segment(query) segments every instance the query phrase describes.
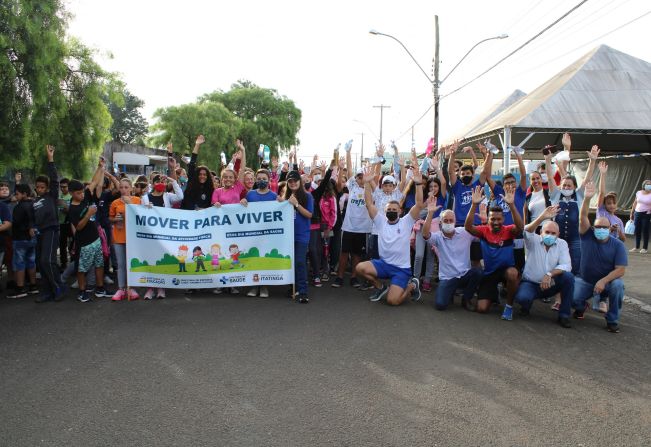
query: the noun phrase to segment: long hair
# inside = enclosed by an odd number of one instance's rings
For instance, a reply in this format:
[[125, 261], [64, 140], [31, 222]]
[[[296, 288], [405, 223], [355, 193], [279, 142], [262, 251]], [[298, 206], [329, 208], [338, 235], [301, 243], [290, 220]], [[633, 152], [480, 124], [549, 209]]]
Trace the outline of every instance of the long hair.
[[[300, 205], [305, 208], [307, 205], [307, 193], [303, 184], [302, 181], [298, 181], [298, 188], [295, 193], [297, 199]], [[291, 196], [293, 191], [289, 187], [289, 185], [286, 185], [285, 190], [284, 198], [287, 199]]]
[[[195, 173], [189, 181], [186, 188], [185, 195], [192, 198], [199, 196], [202, 191], [206, 192], [207, 196], [211, 197], [214, 190], [214, 186], [213, 179], [212, 175], [209, 169], [205, 165], [200, 165], [195, 169]], [[198, 179], [200, 171], [204, 170], [207, 176], [206, 184], [201, 184]]]
[[430, 176], [427, 181], [425, 187], [424, 194], [425, 198], [429, 196], [430, 187], [431, 183], [436, 183], [438, 186], [438, 192], [436, 196], [437, 197], [441, 197], [442, 192], [441, 189], [441, 184], [440, 179], [436, 177]]

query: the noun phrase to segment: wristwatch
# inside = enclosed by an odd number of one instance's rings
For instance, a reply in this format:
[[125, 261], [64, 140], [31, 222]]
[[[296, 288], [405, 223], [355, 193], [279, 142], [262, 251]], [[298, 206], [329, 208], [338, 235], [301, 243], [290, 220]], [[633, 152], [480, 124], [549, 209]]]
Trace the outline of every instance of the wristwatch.
[[546, 271], [545, 276], [550, 276], [548, 277], [552, 278], [552, 274], [551, 272], [547, 272]]

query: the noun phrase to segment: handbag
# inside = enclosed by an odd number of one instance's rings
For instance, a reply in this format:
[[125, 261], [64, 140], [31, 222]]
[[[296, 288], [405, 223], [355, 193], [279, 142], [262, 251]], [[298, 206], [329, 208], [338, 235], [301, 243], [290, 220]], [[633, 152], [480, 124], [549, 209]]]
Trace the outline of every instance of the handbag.
[[627, 235], [634, 235], [635, 233], [635, 226], [634, 221], [629, 219], [626, 224], [624, 229], [624, 233]]

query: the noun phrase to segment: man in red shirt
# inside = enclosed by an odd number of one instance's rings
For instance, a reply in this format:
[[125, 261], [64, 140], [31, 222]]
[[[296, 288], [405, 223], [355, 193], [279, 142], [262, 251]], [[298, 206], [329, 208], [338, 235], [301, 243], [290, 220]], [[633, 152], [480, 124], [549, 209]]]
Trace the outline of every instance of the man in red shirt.
[[483, 188], [479, 186], [475, 188], [472, 194], [472, 204], [465, 222], [465, 230], [480, 239], [484, 266], [483, 276], [478, 292], [477, 312], [484, 313], [489, 311], [491, 303], [497, 301], [498, 295], [498, 283], [505, 282], [507, 291], [507, 302], [501, 319], [512, 320], [512, 308], [513, 300], [519, 284], [519, 274], [515, 265], [513, 240], [523, 232], [523, 221], [514, 204], [514, 187], [511, 185], [506, 188], [503, 197], [503, 202], [509, 206], [514, 221], [514, 225], [504, 225], [504, 217], [502, 207], [492, 203], [489, 208], [488, 225], [474, 225], [474, 217], [477, 206], [484, 198]]

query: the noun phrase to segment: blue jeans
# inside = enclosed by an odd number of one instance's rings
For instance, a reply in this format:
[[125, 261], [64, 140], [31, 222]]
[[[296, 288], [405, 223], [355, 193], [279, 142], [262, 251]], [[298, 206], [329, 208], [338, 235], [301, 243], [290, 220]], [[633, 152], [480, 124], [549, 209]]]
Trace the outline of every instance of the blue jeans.
[[573, 274], [569, 272], [564, 272], [560, 275], [553, 277], [554, 285], [545, 290], [541, 289], [540, 284], [525, 280], [521, 281], [514, 298], [521, 306], [524, 310], [530, 310], [533, 300], [537, 299], [550, 297], [555, 295], [560, 292], [561, 296], [561, 305], [559, 311], [559, 318], [570, 318], [572, 302], [574, 296], [575, 278]]
[[[608, 324], [617, 324], [619, 319], [620, 313], [623, 303], [624, 291], [625, 289], [623, 280], [618, 278], [608, 283], [600, 295], [603, 298], [608, 298], [609, 306], [608, 311], [605, 316], [606, 320]], [[578, 276], [575, 280], [575, 285], [573, 303], [573, 307], [580, 312], [584, 311], [586, 300], [590, 299], [594, 294], [594, 285], [585, 281]]]
[[465, 275], [459, 278], [440, 280], [436, 291], [435, 304], [435, 308], [438, 310], [445, 310], [449, 304], [453, 302], [454, 294], [457, 289], [463, 288], [463, 301], [470, 301], [476, 291], [482, 276], [482, 271], [478, 268], [471, 268]]
[[577, 239], [566, 240], [569, 250], [571, 261], [572, 269], [571, 271], [574, 276], [578, 275], [580, 270], [581, 256], [581, 242], [579, 237], [575, 238]]
[[306, 243], [294, 241], [294, 246], [295, 281], [296, 291], [300, 294], [307, 294], [307, 256], [308, 244]]

